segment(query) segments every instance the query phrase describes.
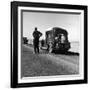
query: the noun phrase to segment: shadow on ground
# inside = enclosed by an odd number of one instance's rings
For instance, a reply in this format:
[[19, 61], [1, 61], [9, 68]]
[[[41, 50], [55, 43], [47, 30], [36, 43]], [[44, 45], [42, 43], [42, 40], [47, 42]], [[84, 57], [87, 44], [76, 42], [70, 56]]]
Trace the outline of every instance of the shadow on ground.
[[[69, 55], [75, 55], [79, 56], [79, 53], [77, 52], [68, 51], [64, 52], [60, 51], [55, 51], [51, 53], [56, 54]], [[49, 53], [46, 48], [45, 49], [44, 47], [39, 49], [41, 50], [43, 51], [39, 53], [41, 54], [45, 53], [44, 54], [46, 53], [47, 55]], [[33, 45], [28, 45], [30, 44], [26, 45], [29, 46], [33, 48]]]
[[64, 52], [56, 51], [58, 52], [54, 52], [52, 53], [59, 54], [70, 55], [78, 55], [79, 57], [79, 53], [77, 52], [72, 52], [70, 51]]

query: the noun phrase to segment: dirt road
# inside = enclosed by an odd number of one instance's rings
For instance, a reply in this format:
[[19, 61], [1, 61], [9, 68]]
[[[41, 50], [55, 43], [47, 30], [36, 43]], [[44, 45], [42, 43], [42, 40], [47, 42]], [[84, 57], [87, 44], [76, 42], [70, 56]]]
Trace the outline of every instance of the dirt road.
[[40, 54], [33, 54], [33, 48], [29, 46], [23, 45], [22, 48], [22, 52], [21, 67], [21, 71], [22, 77], [26, 77], [39, 76], [44, 76], [59, 75], [65, 75], [78, 74], [79, 72], [79, 56], [75, 55], [64, 55], [56, 54], [52, 54], [44, 53], [46, 52], [42, 50], [41, 49]]

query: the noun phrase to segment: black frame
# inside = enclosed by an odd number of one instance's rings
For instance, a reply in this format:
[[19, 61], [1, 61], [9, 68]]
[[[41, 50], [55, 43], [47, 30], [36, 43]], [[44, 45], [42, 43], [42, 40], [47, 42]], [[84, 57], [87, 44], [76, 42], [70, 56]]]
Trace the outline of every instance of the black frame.
[[[20, 2], [15, 1], [11, 2], [11, 87], [13, 88], [24, 87], [28, 87], [41, 86], [45, 86], [60, 85], [75, 84], [79, 84], [86, 83], [88, 82], [87, 65], [88, 61], [87, 63], [87, 6], [79, 5], [73, 5], [59, 4], [55, 4], [43, 3], [27, 2]], [[84, 10], [84, 79], [82, 80], [76, 80], [60, 81], [55, 81], [45, 82], [25, 83], [18, 83], [18, 64], [17, 66], [18, 62], [18, 15], [17, 17], [18, 13], [18, 6], [22, 6], [26, 7], [24, 6], [31, 7], [38, 7], [51, 8], [55, 8], [60, 9], [58, 8], [65, 9], [71, 9]]]

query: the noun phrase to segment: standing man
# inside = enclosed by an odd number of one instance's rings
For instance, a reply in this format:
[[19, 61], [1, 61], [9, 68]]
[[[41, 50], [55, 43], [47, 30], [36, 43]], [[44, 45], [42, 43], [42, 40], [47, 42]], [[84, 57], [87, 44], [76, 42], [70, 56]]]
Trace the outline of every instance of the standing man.
[[33, 33], [33, 38], [35, 39], [33, 39], [34, 51], [35, 53], [39, 53], [39, 39], [42, 35], [42, 33], [36, 29], [38, 28], [36, 26], [35, 29]]

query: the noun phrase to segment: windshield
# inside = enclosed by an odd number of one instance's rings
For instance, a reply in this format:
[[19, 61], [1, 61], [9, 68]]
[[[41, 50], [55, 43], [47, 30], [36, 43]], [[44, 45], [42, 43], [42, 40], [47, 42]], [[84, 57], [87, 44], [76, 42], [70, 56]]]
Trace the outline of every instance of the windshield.
[[66, 38], [64, 34], [58, 34], [55, 38], [55, 40], [60, 42], [61, 43], [65, 43]]

